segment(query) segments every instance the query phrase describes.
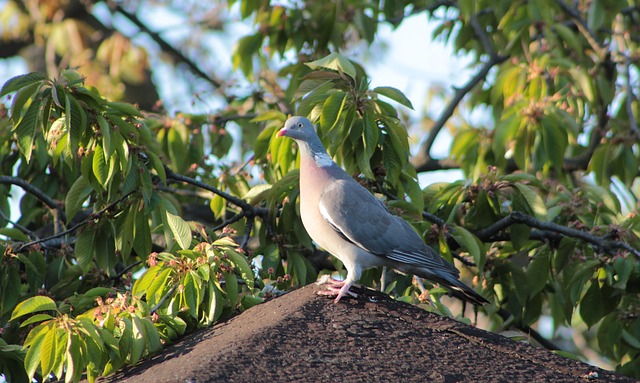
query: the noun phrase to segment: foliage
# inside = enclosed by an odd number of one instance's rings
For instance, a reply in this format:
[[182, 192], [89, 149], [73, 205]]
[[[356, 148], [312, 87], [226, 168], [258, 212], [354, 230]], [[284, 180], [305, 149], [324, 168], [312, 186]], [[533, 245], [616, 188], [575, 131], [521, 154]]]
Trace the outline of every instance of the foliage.
[[[28, 37], [25, 43], [42, 54], [40, 67], [5, 82], [0, 97], [11, 96], [0, 122], [0, 227], [2, 258], [0, 262], [0, 372], [15, 382], [54, 377], [77, 382], [84, 372], [91, 381], [141, 359], [190, 330], [213, 323], [257, 303], [270, 294], [310, 283], [321, 273], [340, 271], [342, 266], [315, 247], [299, 222], [297, 148], [291, 141], [275, 138], [288, 114], [304, 115], [313, 120], [328, 151], [346, 170], [383, 199], [393, 212], [403, 215], [426, 240], [460, 268], [464, 279], [492, 302], [481, 309], [489, 317], [493, 329], [517, 327], [530, 333], [543, 315], [552, 318], [554, 330], [570, 326], [622, 373], [640, 378], [640, 219], [636, 211], [640, 148], [638, 144], [638, 8], [627, 1], [447, 1], [359, 2], [349, 0], [272, 5], [267, 1], [241, 1], [228, 4], [255, 25], [255, 32], [238, 39], [229, 61], [250, 86], [239, 90], [214, 69], [203, 71], [196, 63], [199, 52], [184, 54], [146, 27], [136, 14], [118, 5], [107, 10], [128, 18], [161, 47], [162, 51], [212, 87], [208, 90], [222, 105], [215, 114], [169, 114], [157, 107], [157, 94], [148, 77], [148, 52], [120, 32], [111, 30], [82, 2], [34, 11], [17, 0], [1, 11], [2, 20], [16, 20], [4, 38]], [[421, 125], [406, 116], [413, 103], [392, 85], [373, 88], [362, 61], [339, 53], [376, 43], [381, 24], [401, 25], [407, 16], [427, 14], [436, 25], [435, 35], [471, 57], [477, 74], [454, 92], [439, 115], [425, 114], [421, 122], [430, 127], [417, 155], [411, 157], [408, 126]], [[361, 282], [442, 314], [452, 315], [439, 299], [445, 292], [436, 286], [423, 293], [409, 276], [395, 276], [392, 284], [381, 285], [381, 270], [367, 272]], [[463, 169], [465, 180], [419, 186], [416, 175], [449, 168]], [[230, 22], [220, 15], [226, 4], [214, 5], [207, 21], [190, 26], [195, 31], [224, 30]], [[432, 158], [431, 147], [445, 125], [454, 136], [449, 159]], [[461, 110], [489, 109], [489, 127], [467, 121]], [[12, 185], [23, 190], [17, 222], [10, 222]], [[228, 164], [232, 145], [240, 150], [240, 164]], [[231, 127], [241, 132], [242, 142], [233, 142]], [[182, 11], [202, 14], [196, 4]], [[136, 94], [133, 89], [147, 86], [154, 90]], [[24, 360], [24, 369], [16, 368], [15, 360]]]

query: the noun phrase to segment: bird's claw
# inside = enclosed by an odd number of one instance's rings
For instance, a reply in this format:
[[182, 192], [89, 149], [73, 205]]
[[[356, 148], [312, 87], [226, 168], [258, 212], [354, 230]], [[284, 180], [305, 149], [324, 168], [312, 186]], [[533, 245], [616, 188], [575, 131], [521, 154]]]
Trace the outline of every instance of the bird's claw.
[[327, 275], [320, 278], [316, 283], [317, 285], [326, 284], [326, 290], [318, 291], [317, 295], [329, 296], [331, 297], [336, 296], [334, 302], [338, 303], [343, 296], [347, 295], [354, 298], [358, 298], [358, 295], [350, 291], [349, 289], [351, 285], [346, 283], [345, 281], [334, 280]]

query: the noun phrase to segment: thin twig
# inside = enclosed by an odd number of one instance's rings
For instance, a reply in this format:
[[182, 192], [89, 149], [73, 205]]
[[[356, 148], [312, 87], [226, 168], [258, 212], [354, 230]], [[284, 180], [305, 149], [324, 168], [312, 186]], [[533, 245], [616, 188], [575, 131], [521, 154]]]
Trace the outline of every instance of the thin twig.
[[74, 231], [92, 221], [101, 218], [106, 212], [110, 210], [115, 206], [123, 201], [136, 191], [135, 190], [126, 194], [97, 212], [90, 214], [82, 221], [78, 223], [72, 227], [62, 232], [43, 238], [38, 239], [27, 243], [22, 244], [16, 248], [15, 253], [19, 253], [24, 249], [30, 246], [48, 241], [52, 239], [58, 238], [74, 232]]
[[177, 282], [176, 284], [172, 285], [168, 292], [151, 308], [150, 313], [151, 314], [155, 313], [173, 293], [174, 293], [178, 286]]
[[226, 220], [225, 220], [220, 224], [216, 226], [211, 229], [212, 231], [216, 231], [221, 229], [238, 221], [246, 216], [244, 212], [241, 212], [237, 214]]
[[7, 216], [1, 209], [0, 212], [0, 217], [4, 219], [6, 221], [11, 224], [17, 229], [18, 229], [26, 234], [31, 239], [39, 239], [38, 235], [34, 232], [16, 222], [12, 221], [9, 216]]
[[211, 192], [221, 197], [240, 208], [244, 211], [245, 216], [266, 216], [268, 213], [268, 209], [253, 206], [246, 201], [242, 199], [229, 194], [210, 185], [186, 176], [173, 172], [169, 167], [165, 166], [165, 170], [167, 178], [167, 182], [184, 182]]

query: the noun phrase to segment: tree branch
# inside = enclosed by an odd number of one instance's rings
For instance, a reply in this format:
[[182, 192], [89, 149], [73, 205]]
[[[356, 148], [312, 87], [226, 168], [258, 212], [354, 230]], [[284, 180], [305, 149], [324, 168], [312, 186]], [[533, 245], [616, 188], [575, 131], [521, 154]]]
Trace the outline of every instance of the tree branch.
[[114, 9], [128, 19], [160, 46], [163, 51], [169, 54], [178, 61], [183, 63], [196, 75], [207, 81], [216, 88], [221, 95], [225, 98], [227, 102], [231, 102], [233, 97], [226, 95], [222, 90], [224, 87], [224, 82], [214, 76], [206, 74], [195, 62], [188, 58], [181, 52], [166, 41], [160, 36], [160, 34], [153, 31], [148, 27], [134, 14], [126, 10], [120, 5], [116, 5]]
[[66, 221], [65, 213], [63, 209], [57, 202], [42, 191], [36, 187], [24, 180], [16, 177], [6, 176], [0, 176], [0, 184], [10, 184], [15, 185], [20, 187], [27, 192], [33, 195], [44, 203], [49, 207], [57, 211], [59, 215], [60, 221]]
[[558, 0], [558, 3], [561, 9], [570, 15], [574, 20], [576, 25], [580, 31], [584, 36], [592, 48], [600, 58], [605, 57], [606, 49], [601, 43], [593, 31], [589, 29], [587, 22], [583, 19], [579, 12], [577, 8], [572, 7], [567, 4], [562, 0]]
[[484, 29], [479, 24], [475, 16], [470, 19], [471, 25], [489, 57], [488, 61], [484, 63], [480, 70], [461, 88], [457, 88], [454, 96], [433, 126], [426, 140], [421, 146], [418, 156], [414, 157], [411, 161], [417, 172], [422, 172], [430, 170], [434, 170], [434, 163], [430, 152], [437, 136], [450, 118], [461, 101], [476, 85], [485, 79], [491, 69], [495, 66], [505, 61], [508, 56], [498, 54], [493, 47], [489, 37]]
[[167, 183], [176, 182], [184, 182], [211, 192], [221, 197], [240, 208], [243, 212], [244, 216], [249, 217], [260, 216], [264, 217], [268, 215], [269, 210], [266, 208], [254, 207], [246, 201], [242, 199], [229, 194], [210, 185], [186, 176], [175, 173], [170, 168], [165, 165], [165, 170], [167, 178]]
[[83, 220], [72, 227], [62, 232], [43, 238], [38, 239], [27, 243], [21, 244], [13, 251], [16, 253], [18, 253], [30, 246], [42, 243], [44, 243], [53, 239], [61, 237], [74, 232], [74, 231], [92, 221], [100, 218], [107, 212], [120, 203], [126, 199], [136, 191], [134, 190], [124, 195], [117, 200], [111, 203], [102, 209], [97, 212], [90, 214]]
[[584, 231], [579, 230], [560, 225], [552, 222], [544, 222], [518, 211], [514, 211], [508, 215], [486, 228], [479, 230], [474, 233], [481, 241], [485, 241], [497, 234], [508, 227], [515, 224], [524, 224], [530, 227], [539, 229], [545, 232], [556, 233], [568, 237], [579, 239], [585, 242], [589, 243], [606, 252], [610, 252], [620, 249], [627, 251], [640, 258], [640, 251], [621, 241], [608, 240], [607, 235], [601, 236], [597, 236]]

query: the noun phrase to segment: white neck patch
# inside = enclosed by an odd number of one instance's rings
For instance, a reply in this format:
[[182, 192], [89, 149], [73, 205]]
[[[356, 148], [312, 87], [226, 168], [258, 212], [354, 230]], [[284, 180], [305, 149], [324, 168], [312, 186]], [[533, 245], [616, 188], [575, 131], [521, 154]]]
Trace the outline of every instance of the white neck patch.
[[313, 156], [314, 160], [319, 167], [329, 167], [333, 165], [333, 161], [327, 153], [315, 153]]

